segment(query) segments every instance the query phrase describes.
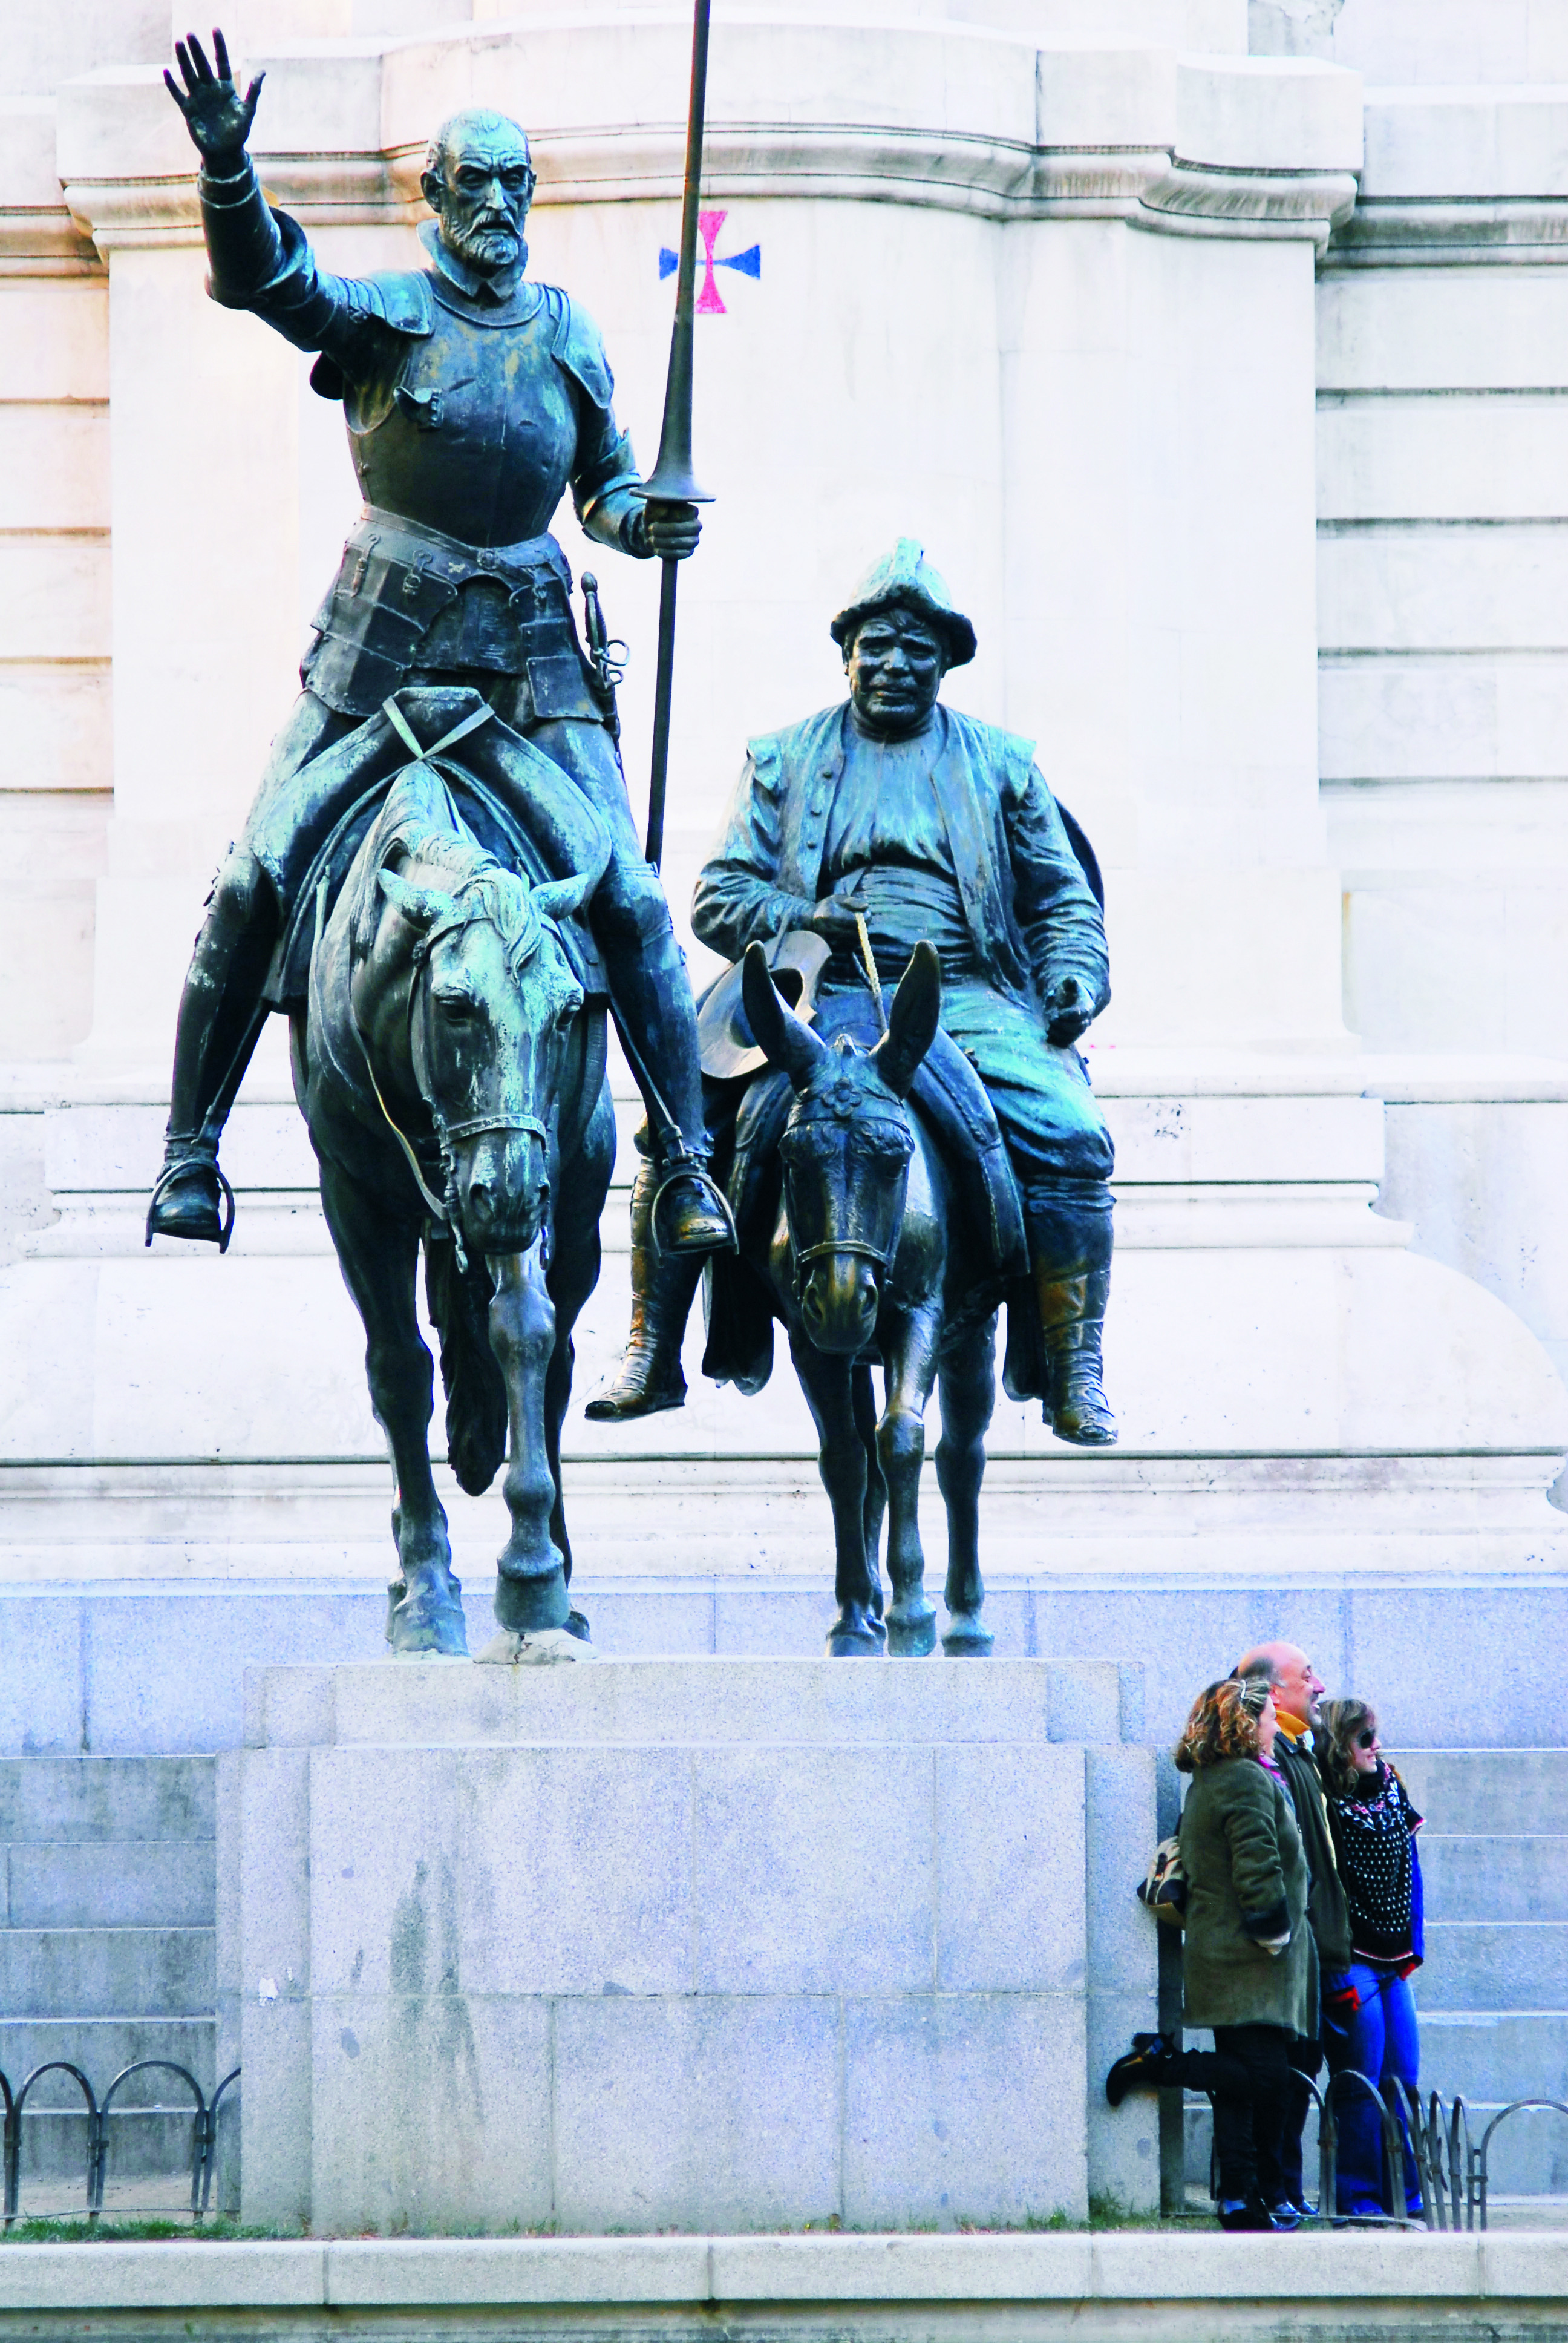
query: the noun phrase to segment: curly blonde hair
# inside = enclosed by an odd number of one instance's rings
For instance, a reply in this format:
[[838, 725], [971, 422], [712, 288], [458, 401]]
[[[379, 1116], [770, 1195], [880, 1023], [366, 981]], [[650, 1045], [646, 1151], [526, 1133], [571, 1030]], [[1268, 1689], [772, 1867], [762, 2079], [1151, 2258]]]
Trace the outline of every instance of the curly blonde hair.
[[1230, 1758], [1255, 1756], [1259, 1754], [1258, 1720], [1271, 1687], [1263, 1677], [1231, 1678], [1210, 1684], [1196, 1699], [1173, 1755], [1177, 1770], [1190, 1773]]

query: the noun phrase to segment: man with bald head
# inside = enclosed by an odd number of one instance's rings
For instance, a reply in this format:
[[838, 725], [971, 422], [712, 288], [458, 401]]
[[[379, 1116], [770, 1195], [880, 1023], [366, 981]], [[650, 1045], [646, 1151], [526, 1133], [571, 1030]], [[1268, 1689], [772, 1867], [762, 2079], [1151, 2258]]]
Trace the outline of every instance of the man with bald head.
[[[1231, 1674], [1238, 1677], [1261, 1676], [1271, 1684], [1278, 1723], [1273, 1756], [1290, 1791], [1312, 1875], [1307, 1916], [1318, 1955], [1320, 1988], [1332, 1989], [1350, 1967], [1352, 1949], [1348, 1906], [1337, 1864], [1322, 1785], [1312, 1750], [1312, 1735], [1325, 1686], [1302, 1649], [1284, 1642], [1270, 1642], [1247, 1650]], [[1302, 2136], [1311, 2099], [1305, 2087], [1293, 2087], [1282, 2147], [1282, 2160], [1291, 2182], [1292, 2208], [1300, 2212], [1302, 2201]], [[1318, 2042], [1297, 2038], [1291, 2046], [1291, 2064], [1298, 2073], [1315, 2077], [1322, 2063], [1321, 2013]]]
[[[531, 752], [540, 751], [570, 776], [608, 831], [611, 860], [589, 910], [617, 1021], [648, 1103], [664, 1194], [659, 1235], [671, 1253], [701, 1253], [731, 1242], [725, 1209], [708, 1181], [694, 1005], [661, 885], [641, 854], [618, 759], [611, 679], [582, 653], [571, 613], [571, 572], [548, 525], [568, 488], [582, 528], [601, 544], [638, 558], [687, 557], [699, 535], [694, 506], [643, 500], [630, 445], [616, 425], [610, 371], [593, 320], [560, 289], [528, 279], [524, 229], [536, 182], [526, 135], [504, 115], [473, 108], [449, 118], [431, 142], [420, 186], [434, 216], [420, 228], [425, 266], [357, 279], [319, 269], [302, 229], [267, 204], [246, 149], [262, 84], [237, 91], [219, 33], [211, 65], [194, 35], [176, 46], [181, 78], [165, 77], [202, 159], [199, 190], [213, 298], [253, 312], [317, 360], [309, 379], [318, 395], [342, 404], [364, 504], [301, 666], [302, 694], [279, 732], [244, 832], [218, 872], [180, 1007], [165, 1168], [153, 1198], [146, 1233], [226, 1242], [217, 1141], [268, 1008], [268, 969], [317, 853], [363, 786], [346, 736], [393, 725], [386, 706], [403, 686], [432, 687], [442, 709], [476, 717], [486, 778], [526, 819]], [[209, 590], [244, 593], [246, 577], [215, 538]]]

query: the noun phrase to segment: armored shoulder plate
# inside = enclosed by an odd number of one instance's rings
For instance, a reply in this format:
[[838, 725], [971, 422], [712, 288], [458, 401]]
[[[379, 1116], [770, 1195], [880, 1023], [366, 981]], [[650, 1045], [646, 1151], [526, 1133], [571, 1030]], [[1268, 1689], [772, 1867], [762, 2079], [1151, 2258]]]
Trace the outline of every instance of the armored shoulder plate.
[[561, 288], [545, 286], [540, 287], [556, 327], [551, 347], [555, 359], [579, 384], [595, 408], [608, 414], [613, 403], [613, 379], [598, 327], [586, 310], [576, 305]]
[[[433, 298], [426, 273], [416, 271], [387, 271], [368, 277], [339, 280], [347, 308], [413, 339], [424, 338], [433, 331]], [[348, 384], [339, 364], [325, 352], [317, 358], [309, 377], [312, 388], [325, 399], [342, 400]]]

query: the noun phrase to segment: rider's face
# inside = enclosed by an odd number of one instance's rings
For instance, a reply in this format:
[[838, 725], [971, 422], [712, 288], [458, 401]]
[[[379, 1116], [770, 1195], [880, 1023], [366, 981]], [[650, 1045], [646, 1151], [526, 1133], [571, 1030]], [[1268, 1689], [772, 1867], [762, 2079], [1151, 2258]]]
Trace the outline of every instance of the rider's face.
[[929, 626], [915, 613], [896, 608], [866, 618], [853, 639], [845, 661], [851, 699], [858, 717], [868, 730], [883, 738], [897, 738], [918, 730], [934, 709], [944, 670], [941, 647]]
[[514, 266], [522, 254], [524, 227], [534, 187], [534, 176], [524, 146], [517, 136], [499, 132], [471, 133], [459, 149], [445, 156], [439, 176], [426, 173], [425, 193], [440, 217], [442, 240], [468, 265], [488, 276]]

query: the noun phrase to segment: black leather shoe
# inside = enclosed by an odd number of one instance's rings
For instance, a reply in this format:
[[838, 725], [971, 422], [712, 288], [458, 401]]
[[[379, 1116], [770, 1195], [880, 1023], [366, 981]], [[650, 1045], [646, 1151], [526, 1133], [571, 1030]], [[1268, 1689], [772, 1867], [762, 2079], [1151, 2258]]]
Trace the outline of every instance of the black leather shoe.
[[1221, 2229], [1232, 2232], [1276, 2232], [1280, 2226], [1261, 2197], [1254, 2197], [1244, 2200], [1222, 2200], [1219, 2207], [1218, 2219]]
[[736, 1238], [732, 1216], [721, 1193], [699, 1165], [689, 1162], [675, 1166], [661, 1182], [652, 1207], [652, 1231], [658, 1250], [666, 1253], [695, 1255], [735, 1249]]
[[1130, 2090], [1156, 2090], [1172, 2086], [1181, 2078], [1171, 2071], [1177, 2060], [1173, 2044], [1158, 2033], [1137, 2033], [1131, 2050], [1114, 2063], [1105, 2080], [1105, 2096], [1111, 2107], [1118, 2107]]
[[150, 1199], [146, 1227], [146, 1243], [150, 1247], [155, 1234], [215, 1243], [226, 1253], [232, 1233], [235, 1212], [233, 1191], [214, 1160], [204, 1156], [181, 1156], [166, 1162]]

